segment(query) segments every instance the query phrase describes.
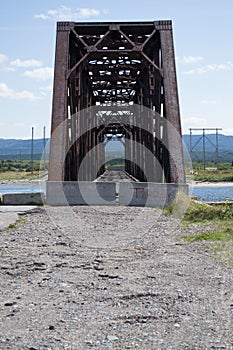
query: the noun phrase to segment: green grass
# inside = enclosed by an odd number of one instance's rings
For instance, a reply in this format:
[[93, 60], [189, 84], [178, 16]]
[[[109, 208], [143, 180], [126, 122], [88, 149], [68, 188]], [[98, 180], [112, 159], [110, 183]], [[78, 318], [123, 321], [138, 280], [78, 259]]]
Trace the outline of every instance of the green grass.
[[0, 180], [34, 180], [39, 178], [39, 174], [43, 174], [45, 173], [41, 168], [41, 166], [40, 161], [36, 160], [34, 161], [33, 166], [33, 173], [32, 170], [32, 165], [31, 161], [27, 160], [18, 161], [16, 160], [0, 160]]
[[0, 160], [0, 180], [29, 180], [38, 179], [39, 177], [39, 171], [42, 171], [40, 161], [36, 159], [33, 163], [33, 167], [32, 169], [32, 164], [30, 160], [20, 160], [22, 161], [14, 160]]
[[184, 239], [189, 242], [204, 241], [229, 241], [233, 240], [233, 230], [221, 230], [223, 231], [218, 231], [208, 232], [190, 236], [185, 236]]
[[[194, 173], [193, 178], [196, 181], [220, 182], [229, 182], [233, 181], [233, 166], [229, 163], [220, 163], [218, 168], [217, 170], [204, 170], [201, 165], [197, 163], [193, 163], [193, 169]], [[212, 168], [214, 169], [217, 165], [213, 164], [210, 163], [206, 165], [206, 168]]]
[[186, 236], [182, 237], [186, 242], [191, 243], [200, 242], [204, 242], [206, 246], [210, 248], [217, 258], [225, 267], [229, 268], [233, 268], [233, 231], [232, 227], [233, 221], [231, 224], [231, 228], [227, 227], [229, 223], [214, 231], [202, 233], [195, 235]]
[[183, 221], [190, 222], [203, 222], [209, 221], [224, 220], [228, 219], [233, 220], [233, 204], [231, 204], [227, 201], [222, 205], [209, 205], [203, 202], [204, 203], [199, 203], [192, 201], [191, 200], [189, 207], [186, 212], [184, 216]]
[[7, 233], [11, 233], [13, 231], [17, 229], [26, 222], [25, 218], [19, 218], [15, 223], [11, 223], [6, 230]]
[[33, 172], [33, 174], [29, 172], [21, 171], [6, 171], [1, 173], [0, 174], [0, 180], [34, 180], [39, 178], [39, 175], [38, 171]]
[[[183, 218], [183, 223], [189, 227], [198, 224], [203, 228], [203, 232], [200, 233], [200, 229], [198, 229], [199, 233], [190, 235], [182, 236], [182, 239], [189, 243], [201, 242], [205, 242], [216, 255], [223, 263], [226, 266], [232, 268], [233, 266], [233, 205], [227, 201], [222, 205], [211, 206], [204, 203], [198, 203], [191, 200], [190, 205]], [[209, 225], [210, 229], [204, 232]]]

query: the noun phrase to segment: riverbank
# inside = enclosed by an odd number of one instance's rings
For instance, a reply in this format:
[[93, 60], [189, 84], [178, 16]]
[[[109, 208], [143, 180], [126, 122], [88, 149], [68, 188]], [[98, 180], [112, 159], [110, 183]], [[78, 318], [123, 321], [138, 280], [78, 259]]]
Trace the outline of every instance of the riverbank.
[[21, 186], [34, 185], [38, 185], [41, 181], [42, 183], [47, 180], [48, 176], [47, 172], [43, 171], [31, 173], [19, 172], [14, 172], [10, 171], [12, 172], [6, 172], [0, 173], [0, 185], [5, 185], [9, 186], [10, 185]]
[[224, 187], [228, 186], [232, 187], [233, 186], [233, 182], [226, 182], [228, 181], [224, 182], [219, 182], [203, 181], [194, 181], [190, 183], [188, 183], [190, 187], [195, 186], [202, 187], [200, 186], [206, 187], [204, 186], [215, 187]]
[[[0, 178], [0, 185], [2, 186], [6, 185], [7, 186], [11, 185], [18, 186], [25, 186], [32, 185], [38, 186], [41, 184], [45, 184], [47, 177], [41, 177], [43, 178], [33, 179], [26, 179], [16, 180], [18, 179], [12, 180], [1, 180]], [[222, 182], [202, 181], [190, 181], [192, 182], [188, 182], [189, 186], [233, 186], [233, 182], [232, 181], [226, 182], [228, 181]]]
[[[232, 201], [233, 197], [233, 182], [199, 182], [192, 181], [194, 182], [188, 183], [189, 187], [189, 195], [195, 197], [200, 201], [209, 202], [219, 202]], [[46, 179], [45, 177], [40, 180], [8, 180], [0, 181], [0, 194], [4, 195], [10, 193], [23, 193], [40, 192], [45, 193], [46, 189]]]
[[40, 184], [45, 182], [46, 181], [32, 180], [3, 180], [1, 181], [0, 179], [0, 186], [39, 186]]

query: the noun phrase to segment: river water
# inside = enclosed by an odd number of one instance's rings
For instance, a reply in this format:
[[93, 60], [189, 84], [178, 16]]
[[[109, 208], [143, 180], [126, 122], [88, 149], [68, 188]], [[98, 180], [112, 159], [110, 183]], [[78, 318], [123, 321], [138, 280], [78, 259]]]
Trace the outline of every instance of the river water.
[[[196, 185], [192, 187], [190, 187], [190, 195], [195, 196], [196, 196], [198, 200], [209, 202], [220, 202], [228, 200], [233, 201], [233, 184], [232, 186], [222, 185], [220, 186], [216, 185], [207, 186], [209, 185], [203, 186], [204, 185], [200, 186]], [[28, 185], [23, 186], [7, 185], [0, 185], [0, 194], [12, 193], [39, 192], [45, 192], [45, 187], [43, 186]]]
[[198, 200], [202, 201], [211, 202], [222, 202], [227, 200], [232, 201], [233, 201], [233, 186], [221, 185], [222, 186], [215, 185], [217, 186], [213, 185], [209, 186], [208, 185], [204, 186], [194, 186], [190, 189], [190, 193], [192, 196], [196, 196]]
[[30, 186], [26, 185], [22, 186], [10, 185], [0, 185], [0, 194], [15, 193], [30, 193], [41, 192], [45, 192], [45, 191], [44, 187], [37, 186], [33, 185]]

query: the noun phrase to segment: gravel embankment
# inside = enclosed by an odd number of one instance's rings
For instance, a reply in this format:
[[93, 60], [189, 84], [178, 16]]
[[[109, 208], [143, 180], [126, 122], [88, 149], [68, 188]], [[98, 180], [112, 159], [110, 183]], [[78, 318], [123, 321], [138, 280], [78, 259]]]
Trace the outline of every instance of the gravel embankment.
[[233, 282], [232, 269], [225, 268], [204, 243], [187, 244], [177, 236], [184, 233], [203, 231], [201, 225], [190, 229], [181, 228], [178, 220], [161, 215], [160, 211], [149, 208], [111, 207], [85, 207], [63, 208], [38, 209], [36, 213], [25, 215], [16, 229], [10, 232], [4, 231], [0, 233], [1, 251], [0, 349], [8, 350], [44, 350], [133, 349], [148, 350], [153, 349], [174, 350], [233, 349], [232, 313], [233, 309], [232, 291]]

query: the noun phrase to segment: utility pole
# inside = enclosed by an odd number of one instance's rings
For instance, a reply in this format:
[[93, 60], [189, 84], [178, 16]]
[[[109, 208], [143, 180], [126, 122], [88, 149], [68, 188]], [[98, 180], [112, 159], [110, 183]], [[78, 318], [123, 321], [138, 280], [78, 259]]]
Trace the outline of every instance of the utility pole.
[[33, 175], [34, 167], [34, 127], [32, 127], [31, 143], [31, 172]]
[[46, 132], [46, 128], [44, 125], [43, 132], [43, 162], [44, 172], [46, 169], [46, 145], [45, 138]]
[[[218, 138], [219, 134], [219, 130], [223, 130], [220, 128], [190, 128], [190, 154], [191, 160], [194, 157], [195, 153], [194, 154], [194, 149], [199, 143], [202, 139], [203, 162], [203, 167], [205, 171], [206, 167], [206, 142], [208, 142], [213, 148], [214, 146], [214, 154], [216, 166], [217, 170], [219, 167], [219, 140]], [[192, 139], [193, 135], [192, 131], [202, 131], [202, 134], [199, 140], [197, 140], [193, 145]], [[215, 145], [208, 137], [208, 133], [207, 135], [206, 131], [212, 131], [212, 130], [216, 132], [215, 141]]]
[[219, 168], [219, 153], [218, 149], [219, 151], [219, 145], [218, 134], [218, 130], [216, 127], [216, 166], [218, 170]]
[[192, 130], [190, 127], [189, 131], [190, 129], [190, 146], [189, 144], [190, 148], [190, 157], [192, 162]]
[[20, 171], [22, 171], [22, 152], [20, 148]]
[[205, 151], [206, 153], [205, 146], [205, 130], [203, 127], [203, 167], [205, 171], [206, 165], [206, 156]]

